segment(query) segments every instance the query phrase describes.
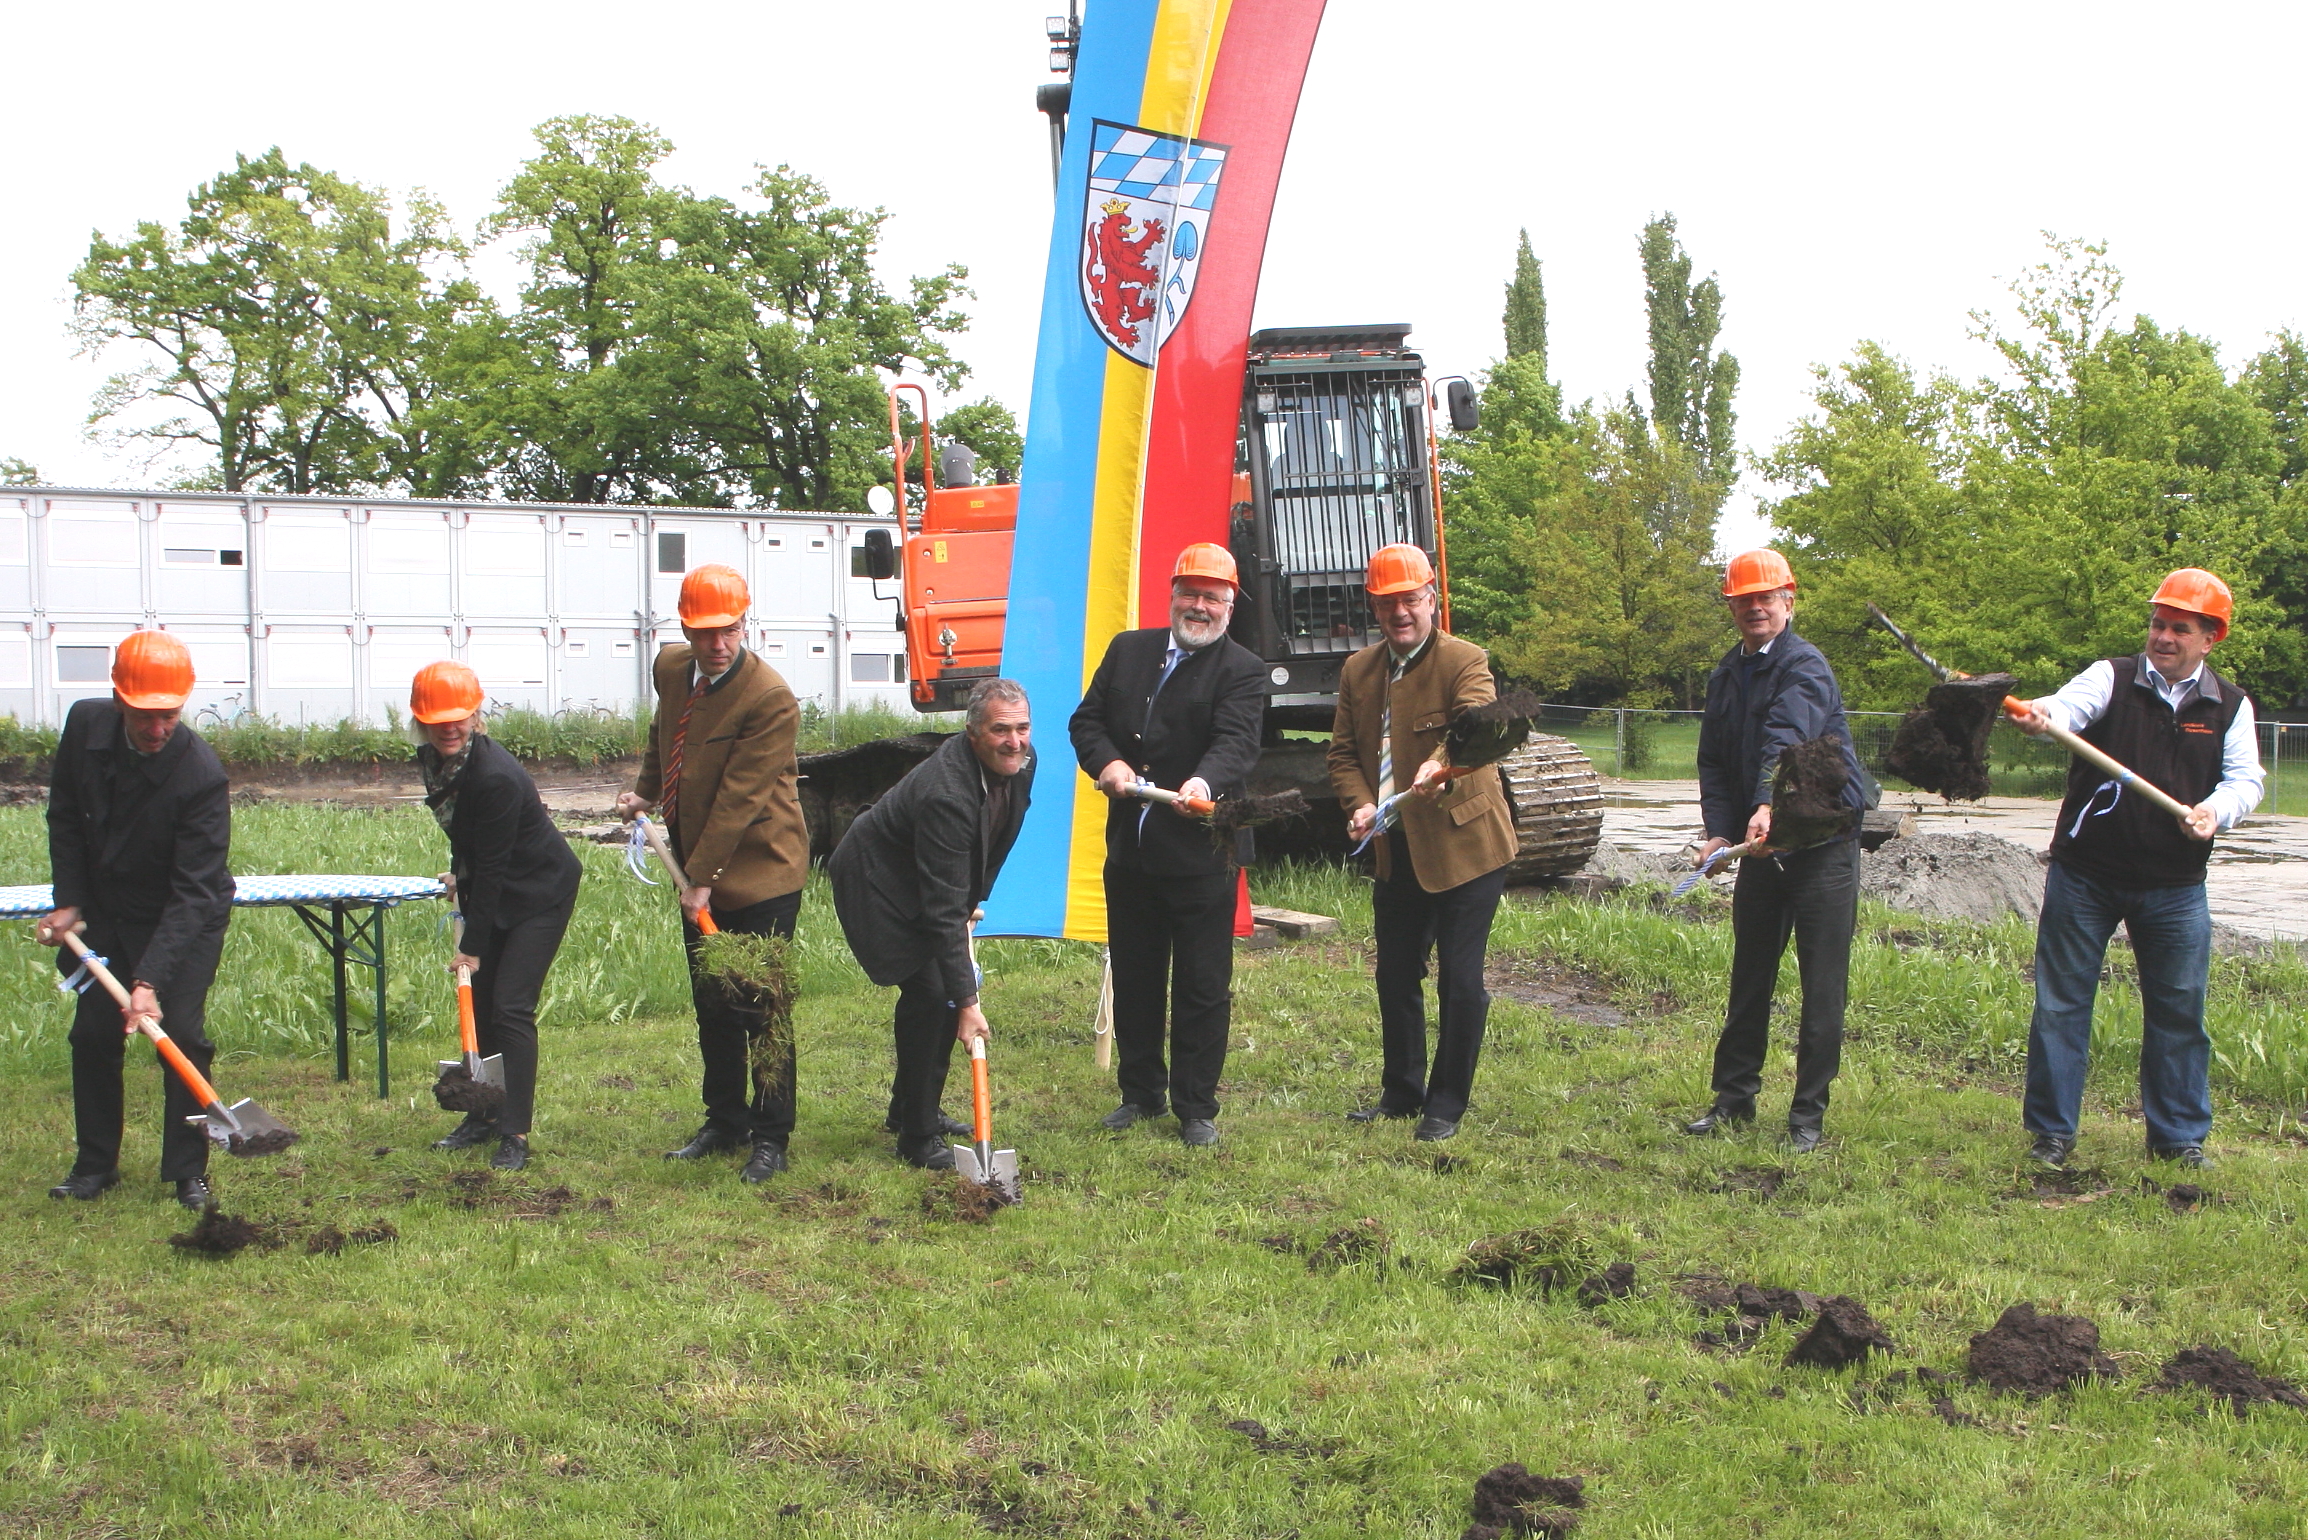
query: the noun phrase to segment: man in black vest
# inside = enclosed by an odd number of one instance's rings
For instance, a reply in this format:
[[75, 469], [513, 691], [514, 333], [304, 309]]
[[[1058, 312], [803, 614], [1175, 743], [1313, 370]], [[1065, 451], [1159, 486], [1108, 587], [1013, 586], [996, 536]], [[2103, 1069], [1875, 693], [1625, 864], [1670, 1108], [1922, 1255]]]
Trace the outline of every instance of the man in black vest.
[[[1238, 861], [1248, 852], [1218, 850], [1202, 822], [1135, 796], [1130, 789], [1141, 780], [1200, 799], [1242, 795], [1259, 757], [1265, 710], [1264, 664], [1226, 635], [1237, 589], [1235, 562], [1225, 547], [1201, 542], [1184, 548], [1173, 570], [1170, 626], [1122, 632], [1113, 638], [1069, 727], [1078, 762], [1110, 799], [1104, 874], [1121, 1104], [1101, 1121], [1116, 1132], [1163, 1113], [1166, 1102], [1180, 1120], [1180, 1138], [1190, 1147], [1216, 1144], [1217, 1091], [1227, 1045]], [[1166, 993], [1170, 1023], [1170, 1065], [1163, 1064]]]
[[2243, 692], [2208, 666], [2207, 655], [2228, 630], [2234, 607], [2229, 588], [2210, 572], [2191, 568], [2170, 573], [2153, 597], [2144, 653], [2096, 662], [2053, 695], [2031, 702], [2024, 730], [2066, 727], [2192, 809], [2184, 822], [2151, 804], [2079, 757], [2073, 761], [2051, 849], [2036, 949], [2036, 999], [2030, 1030], [2024, 1115], [2036, 1161], [2064, 1166], [2075, 1142], [2088, 1061], [2094, 1000], [2107, 942], [2120, 921], [2131, 939], [2143, 1002], [2140, 1097], [2150, 1155], [2201, 1168], [2212, 1116], [2208, 1087], [2210, 1044], [2203, 1025], [2212, 929], [2203, 885], [2212, 839], [2257, 807], [2263, 788], [2253, 705]]
[[[1740, 861], [1733, 896], [1734, 949], [1725, 1019], [1713, 1060], [1711, 1107], [1685, 1129], [1698, 1136], [1753, 1120], [1766, 1054], [1773, 997], [1786, 944], [1795, 940], [1801, 983], [1794, 1090], [1788, 1113], [1789, 1142], [1796, 1154], [1817, 1150], [1842, 1046], [1858, 892], [1859, 852], [1855, 832], [1824, 844]], [[1795, 581], [1784, 556], [1767, 548], [1736, 554], [1727, 566], [1724, 596], [1743, 641], [1724, 656], [1709, 679], [1696, 759], [1707, 842], [1700, 858], [1732, 844], [1766, 841], [1771, 833], [1773, 777], [1783, 752], [1800, 742], [1830, 735], [1842, 745], [1848, 777], [1846, 798], [1855, 812], [1865, 805], [1864, 777], [1856, 758], [1837, 679], [1821, 651], [1792, 630]]]
[[849, 946], [872, 983], [900, 986], [894, 1014], [896, 1069], [892, 1098], [898, 1157], [918, 1167], [951, 1170], [955, 1161], [943, 1138], [950, 1130], [939, 1106], [954, 1043], [988, 1035], [970, 944], [973, 913], [990, 891], [1015, 841], [1029, 804], [1034, 770], [1028, 697], [1013, 679], [986, 679], [974, 686], [967, 701], [967, 732], [951, 738], [848, 826], [829, 864], [834, 903]]
[[[55, 752], [47, 813], [55, 908], [38, 926], [37, 939], [53, 947], [84, 920], [86, 944], [133, 988], [125, 1011], [100, 987], [81, 993], [70, 1033], [77, 1154], [71, 1175], [49, 1191], [52, 1198], [92, 1200], [118, 1182], [124, 1118], [125, 1032], [137, 1017], [155, 1017], [194, 1066], [207, 1073], [215, 1050], [203, 1031], [205, 998], [216, 971], [235, 889], [227, 868], [230, 828], [229, 783], [214, 753], [180, 717], [195, 676], [188, 649], [168, 633], [145, 629], [124, 639], [114, 653], [112, 699], [79, 700], [69, 712]], [[165, 1069], [160, 1178], [174, 1184], [177, 1201], [195, 1212], [210, 1203], [207, 1136], [186, 1121], [202, 1110], [178, 1077]]]

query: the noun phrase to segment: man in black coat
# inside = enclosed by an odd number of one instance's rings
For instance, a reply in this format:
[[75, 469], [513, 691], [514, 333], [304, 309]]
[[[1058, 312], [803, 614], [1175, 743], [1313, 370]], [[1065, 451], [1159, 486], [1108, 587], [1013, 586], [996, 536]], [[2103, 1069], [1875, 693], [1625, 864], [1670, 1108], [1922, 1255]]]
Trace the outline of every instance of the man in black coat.
[[848, 827], [829, 864], [835, 906], [849, 946], [872, 983], [900, 987], [895, 1009], [897, 1155], [915, 1166], [950, 1170], [954, 1163], [939, 1107], [954, 1043], [987, 1036], [969, 929], [1014, 843], [1028, 807], [1034, 770], [1028, 703], [1023, 688], [1010, 679], [988, 679], [972, 688], [965, 732], [950, 739]]
[[[234, 891], [227, 869], [230, 823], [228, 780], [213, 751], [179, 718], [194, 675], [184, 644], [162, 631], [138, 631], [115, 650], [113, 699], [85, 699], [71, 707], [54, 756], [48, 813], [54, 909], [38, 926], [38, 939], [53, 947], [84, 921], [86, 942], [132, 990], [126, 1011], [101, 987], [80, 994], [71, 1033], [77, 1156], [70, 1176], [49, 1191], [52, 1198], [93, 1199], [118, 1182], [124, 1119], [123, 1075], [128, 1023], [146, 1015], [159, 1020], [186, 1057], [206, 1075], [215, 1052], [203, 1026], [205, 998], [216, 972]], [[207, 1135], [187, 1121], [202, 1110], [178, 1077], [164, 1068], [164, 1111], [160, 1174], [185, 1207], [198, 1211], [210, 1202]], [[60, 972], [78, 967], [65, 955]]]
[[[1180, 1137], [1189, 1147], [1216, 1144], [1217, 1091], [1227, 1044], [1240, 849], [1220, 851], [1202, 821], [1131, 794], [1138, 781], [1204, 800], [1243, 795], [1260, 753], [1265, 707], [1264, 663], [1226, 635], [1237, 590], [1235, 564], [1224, 547], [1198, 543], [1181, 551], [1173, 575], [1170, 625], [1115, 635], [1069, 725], [1079, 765], [1110, 799], [1104, 876], [1121, 1104], [1101, 1121], [1117, 1132], [1171, 1108], [1180, 1120]], [[1170, 1016], [1170, 1064], [1164, 1069], [1165, 992]]]
[[[1734, 952], [1726, 1017], [1714, 1057], [1712, 1107], [1685, 1127], [1694, 1136], [1752, 1121], [1766, 1055], [1769, 1019], [1781, 958], [1791, 933], [1797, 946], [1802, 996], [1794, 1094], [1788, 1114], [1789, 1140], [1797, 1154], [1818, 1148], [1832, 1081], [1839, 1069], [1859, 880], [1857, 830], [1823, 845], [1740, 861], [1733, 900]], [[1781, 554], [1764, 548], [1732, 558], [1723, 593], [1743, 641], [1723, 658], [1709, 679], [1697, 759], [1705, 833], [1702, 859], [1727, 846], [1769, 837], [1771, 787], [1781, 753], [1797, 743], [1829, 735], [1840, 741], [1846, 761], [1848, 807], [1864, 809], [1866, 779], [1857, 761], [1835, 674], [1818, 649], [1791, 630], [1795, 579]]]

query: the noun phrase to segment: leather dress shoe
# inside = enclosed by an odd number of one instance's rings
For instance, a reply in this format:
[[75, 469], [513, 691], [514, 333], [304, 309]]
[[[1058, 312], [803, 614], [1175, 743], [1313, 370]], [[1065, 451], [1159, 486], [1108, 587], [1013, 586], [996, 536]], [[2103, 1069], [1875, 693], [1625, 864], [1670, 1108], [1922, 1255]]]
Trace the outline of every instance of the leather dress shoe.
[[2055, 1169], [2065, 1167], [2073, 1148], [2074, 1140], [2050, 1134], [2041, 1134], [2035, 1140], [2029, 1152], [2029, 1159], [2041, 1165]]
[[175, 1200], [179, 1206], [196, 1213], [202, 1212], [215, 1202], [208, 1180], [204, 1175], [178, 1180], [175, 1184]]
[[751, 1185], [767, 1181], [775, 1175], [788, 1169], [787, 1151], [783, 1146], [767, 1141], [758, 1141], [753, 1145], [751, 1155], [741, 1172], [741, 1180]]
[[1159, 1111], [1125, 1102], [1101, 1119], [1100, 1126], [1110, 1131], [1121, 1132], [1130, 1128], [1140, 1121], [1161, 1116]]
[[1359, 1124], [1368, 1124], [1382, 1119], [1391, 1120], [1414, 1118], [1420, 1115], [1418, 1109], [1396, 1109], [1387, 1107], [1382, 1103], [1356, 1109], [1346, 1114], [1347, 1121]]
[[1181, 1119], [1179, 1133], [1182, 1143], [1190, 1147], [1206, 1147], [1216, 1145], [1219, 1141], [1219, 1134], [1214, 1120], [1203, 1118]]
[[1813, 1153], [1819, 1149], [1823, 1141], [1823, 1130], [1818, 1126], [1790, 1125], [1788, 1131], [1788, 1141], [1793, 1154]]
[[[970, 1137], [974, 1132], [972, 1124], [954, 1118], [941, 1107], [938, 1111], [938, 1126], [940, 1134], [956, 1137]], [[902, 1132], [898, 1121], [894, 1116], [886, 1118], [882, 1129], [887, 1133], [896, 1134]]]
[[682, 1147], [664, 1153], [664, 1158], [670, 1160], [697, 1160], [711, 1155], [737, 1150], [743, 1141], [717, 1125], [708, 1123]]
[[1421, 1118], [1414, 1132], [1414, 1140], [1421, 1142], [1439, 1142], [1451, 1139], [1459, 1132], [1460, 1120], [1429, 1115]]
[[927, 1170], [954, 1170], [955, 1164], [953, 1149], [935, 1136], [910, 1149], [902, 1140], [896, 1149], [897, 1156], [912, 1166]]
[[122, 1179], [117, 1169], [107, 1172], [71, 1175], [48, 1190], [52, 1199], [71, 1199], [91, 1202]]
[[1754, 1116], [1753, 1107], [1739, 1108], [1717, 1104], [1684, 1126], [1684, 1132], [1694, 1136], [1708, 1136], [1722, 1129], [1742, 1126], [1752, 1123]]
[[495, 1119], [468, 1114], [465, 1119], [446, 1136], [432, 1144], [431, 1148], [438, 1151], [454, 1151], [473, 1147], [489, 1142], [498, 1137], [498, 1127]]
[[491, 1167], [498, 1170], [518, 1172], [525, 1167], [529, 1154], [529, 1145], [527, 1135], [505, 1134], [500, 1139], [497, 1150], [490, 1160]]
[[2188, 1169], [2209, 1169], [2215, 1164], [2200, 1146], [2189, 1145], [2152, 1151], [2157, 1160], [2175, 1161]]

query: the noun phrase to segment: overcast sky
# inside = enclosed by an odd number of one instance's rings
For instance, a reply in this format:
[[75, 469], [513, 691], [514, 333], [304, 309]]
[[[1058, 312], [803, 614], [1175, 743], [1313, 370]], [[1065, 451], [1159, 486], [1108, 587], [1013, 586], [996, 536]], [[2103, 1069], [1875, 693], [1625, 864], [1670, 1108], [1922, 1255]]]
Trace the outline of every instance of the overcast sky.
[[[2303, 315], [2297, 68], [2308, 27], [2301, 5], [2064, 3], [1572, 5], [1331, 0], [1305, 90], [1266, 261], [1259, 325], [1408, 320], [1435, 373], [1478, 371], [1498, 352], [1501, 296], [1519, 226], [1546, 263], [1554, 371], [1573, 400], [1641, 387], [1645, 351], [1636, 234], [1652, 213], [1674, 211], [1699, 272], [1716, 271], [1728, 299], [1723, 344], [1741, 359], [1740, 439], [1762, 450], [1806, 409], [1810, 369], [1876, 337], [1915, 363], [1972, 375], [1988, 365], [1965, 320], [2041, 252], [2040, 230], [2109, 241], [2135, 307], [2215, 339], [2231, 367]], [[756, 164], [789, 163], [823, 178], [839, 201], [888, 208], [886, 271], [893, 279], [960, 260], [973, 274], [972, 387], [1025, 407], [1050, 203], [1047, 141], [1031, 95], [1047, 75], [1042, 0], [519, 5], [488, 0], [349, 7], [225, 0], [201, 7], [123, 0], [100, 11], [24, 4], [0, 17], [10, 215], [0, 257], [0, 455], [31, 459], [52, 483], [143, 486], [151, 475], [82, 436], [87, 400], [103, 371], [70, 353], [67, 279], [91, 232], [181, 216], [185, 192], [244, 152], [268, 147], [391, 191], [423, 186], [470, 229], [549, 115], [622, 114], [656, 125], [680, 147], [663, 174], [702, 192], [738, 195]], [[514, 270], [501, 250], [483, 258], [484, 277], [509, 294]], [[1756, 528], [1738, 515], [1721, 534], [1736, 546]]]

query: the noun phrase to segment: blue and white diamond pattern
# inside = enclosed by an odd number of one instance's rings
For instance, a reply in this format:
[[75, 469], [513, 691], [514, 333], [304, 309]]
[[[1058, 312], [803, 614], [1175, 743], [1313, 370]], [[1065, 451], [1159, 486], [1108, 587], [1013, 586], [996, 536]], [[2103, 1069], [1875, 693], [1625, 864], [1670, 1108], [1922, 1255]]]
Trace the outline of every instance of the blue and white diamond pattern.
[[[1125, 124], [1093, 120], [1084, 207], [1084, 253], [1080, 275], [1082, 296], [1091, 321], [1110, 347], [1150, 367], [1163, 342], [1182, 320], [1196, 286], [1228, 147]], [[1155, 275], [1151, 280], [1110, 267], [1098, 233], [1117, 202], [1127, 206], [1121, 238], [1140, 251], [1135, 261]], [[1158, 223], [1161, 231], [1157, 241], [1139, 247]]]

